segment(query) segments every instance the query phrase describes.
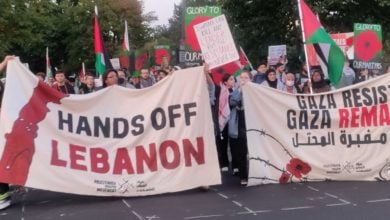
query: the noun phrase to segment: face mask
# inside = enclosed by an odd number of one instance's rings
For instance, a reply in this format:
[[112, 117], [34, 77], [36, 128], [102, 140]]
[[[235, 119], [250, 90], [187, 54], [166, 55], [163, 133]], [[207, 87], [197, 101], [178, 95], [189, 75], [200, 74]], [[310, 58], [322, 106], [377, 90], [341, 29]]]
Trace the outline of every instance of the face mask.
[[286, 85], [290, 87], [294, 85], [294, 81], [292, 80], [287, 80], [286, 83]]
[[126, 81], [125, 80], [124, 78], [118, 78], [118, 84], [122, 84]]

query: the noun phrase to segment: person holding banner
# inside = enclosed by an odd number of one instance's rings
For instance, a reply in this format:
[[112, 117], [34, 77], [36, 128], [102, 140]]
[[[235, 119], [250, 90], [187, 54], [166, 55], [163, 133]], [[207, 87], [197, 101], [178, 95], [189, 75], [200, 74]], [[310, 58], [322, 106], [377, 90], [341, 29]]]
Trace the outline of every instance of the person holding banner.
[[[235, 84], [235, 80], [233, 75], [225, 73], [222, 79], [221, 85], [215, 87], [220, 91], [218, 99], [219, 100], [218, 111], [218, 121], [220, 134], [218, 136], [217, 146], [218, 154], [221, 170], [223, 172], [227, 172], [229, 167], [228, 152], [228, 142], [229, 144], [228, 128], [227, 124], [230, 117], [231, 107], [229, 104], [229, 99], [232, 93]], [[233, 175], [238, 175], [238, 169], [236, 159], [234, 156], [232, 159], [232, 165]], [[234, 149], [230, 148], [231, 155], [235, 155]]]
[[247, 71], [243, 71], [239, 77], [240, 81], [239, 88], [233, 91], [229, 99], [229, 104], [231, 107], [231, 111], [228, 130], [229, 134], [230, 145], [234, 150], [235, 154], [231, 157], [235, 157], [238, 164], [240, 183], [242, 186], [246, 186], [248, 182], [247, 159], [247, 155], [248, 151], [247, 146], [246, 130], [244, 108], [242, 96], [242, 88], [245, 84], [251, 80], [251, 74]]
[[[10, 206], [11, 204], [11, 194], [9, 191], [9, 185], [5, 183], [0, 183], [0, 210], [2, 210]], [[0, 64], [0, 73], [6, 66], [8, 61], [14, 58], [14, 56], [6, 56], [2, 62]], [[0, 83], [0, 111], [1, 109], [2, 98], [3, 96], [4, 90], [4, 86], [1, 80]]]

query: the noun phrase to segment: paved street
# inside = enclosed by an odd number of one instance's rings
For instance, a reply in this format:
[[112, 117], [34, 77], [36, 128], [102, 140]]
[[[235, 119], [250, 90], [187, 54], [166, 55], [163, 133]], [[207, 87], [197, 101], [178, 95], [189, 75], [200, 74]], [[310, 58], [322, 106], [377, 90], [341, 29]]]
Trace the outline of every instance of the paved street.
[[101, 197], [94, 197], [57, 193], [31, 189], [22, 194], [16, 194], [13, 198], [13, 206], [4, 211], [0, 211], [0, 220], [13, 220], [17, 219], [26, 220], [63, 219], [78, 220], [129, 219], [140, 220], [163, 219], [167, 220], [178, 219], [188, 220], [193, 219], [284, 219], [355, 219], [390, 219], [390, 182], [325, 182], [281, 185], [268, 185], [244, 188], [239, 186], [239, 178], [224, 174], [223, 178], [224, 184], [220, 186], [213, 186], [207, 191], [196, 189], [183, 192], [155, 196], [131, 198]]

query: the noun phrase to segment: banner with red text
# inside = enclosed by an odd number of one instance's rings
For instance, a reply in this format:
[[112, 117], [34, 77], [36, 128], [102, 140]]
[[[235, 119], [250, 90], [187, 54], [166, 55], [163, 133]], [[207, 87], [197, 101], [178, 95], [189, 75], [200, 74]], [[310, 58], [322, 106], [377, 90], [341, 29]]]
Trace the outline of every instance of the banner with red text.
[[1, 114], [0, 137], [0, 182], [4, 182], [52, 191], [89, 195], [110, 196], [138, 196], [180, 191], [206, 185], [213, 185], [221, 183], [212, 122], [205, 77], [202, 73], [202, 67], [183, 70], [161, 81], [153, 87], [137, 90], [114, 86], [87, 95], [65, 95], [51, 88], [36, 78], [30, 71], [17, 61], [12, 61], [8, 64], [6, 85]]
[[390, 180], [390, 156], [389, 139], [390, 113], [389, 109], [390, 87], [390, 77], [386, 75], [366, 82], [323, 94], [311, 95], [292, 95], [270, 88], [250, 83], [243, 88], [249, 156], [249, 185], [310, 181], [345, 180], [376, 180], [381, 181]]

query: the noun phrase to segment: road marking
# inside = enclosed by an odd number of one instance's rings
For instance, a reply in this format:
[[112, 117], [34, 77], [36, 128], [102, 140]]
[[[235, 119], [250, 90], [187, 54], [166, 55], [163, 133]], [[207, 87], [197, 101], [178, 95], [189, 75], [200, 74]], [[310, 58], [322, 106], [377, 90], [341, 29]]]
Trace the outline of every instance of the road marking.
[[242, 207], [242, 204], [238, 202], [233, 200], [232, 202], [237, 205], [237, 206]]
[[[138, 214], [138, 213], [133, 210], [130, 211], [140, 220], [143, 220], [142, 216]], [[124, 199], [122, 199], [122, 202], [130, 209], [131, 209], [131, 205]]]
[[128, 204], [123, 198], [122, 201], [128, 208], [131, 208], [130, 204]]
[[328, 196], [333, 198], [337, 199], [339, 198], [335, 195], [331, 194], [325, 192], [324, 194]]
[[314, 191], [319, 192], [319, 189], [313, 188], [315, 187], [307, 186], [308, 188]]
[[352, 203], [343, 199], [340, 199], [338, 200], [346, 204], [350, 204]]
[[218, 214], [214, 215], [206, 215], [200, 216], [186, 217], [183, 219], [196, 219], [205, 218], [220, 217], [225, 216], [223, 215]]
[[293, 207], [283, 208], [280, 210], [284, 211], [297, 210], [303, 209], [307, 209], [314, 208], [314, 206], [304, 206], [300, 207]]
[[241, 212], [235, 213], [239, 215], [251, 214], [256, 213], [256, 214], [259, 213], [265, 213], [272, 212], [272, 210], [256, 210], [258, 211], [245, 212]]
[[370, 200], [365, 202], [367, 203], [371, 203], [384, 202], [389, 202], [390, 200], [390, 199], [386, 198], [386, 199]]
[[27, 190], [26, 193], [23, 194], [22, 199], [22, 207], [21, 220], [24, 220], [25, 210], [25, 205]]
[[325, 205], [329, 207], [338, 206], [349, 205], [349, 203], [336, 203], [334, 204], [327, 204]]
[[247, 207], [244, 207], [244, 209], [248, 211], [250, 213], [254, 215], [256, 215], [256, 213], [252, 210]]
[[47, 201], [42, 201], [37, 203], [37, 204], [41, 204], [50, 203], [50, 200], [45, 200]]
[[221, 193], [219, 193], [217, 194], [226, 199], [228, 199], [228, 196], [225, 195]]
[[143, 219], [138, 213], [133, 210], [132, 209], [132, 213], [140, 220], [144, 220]]

